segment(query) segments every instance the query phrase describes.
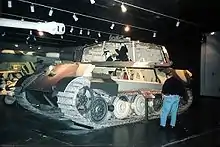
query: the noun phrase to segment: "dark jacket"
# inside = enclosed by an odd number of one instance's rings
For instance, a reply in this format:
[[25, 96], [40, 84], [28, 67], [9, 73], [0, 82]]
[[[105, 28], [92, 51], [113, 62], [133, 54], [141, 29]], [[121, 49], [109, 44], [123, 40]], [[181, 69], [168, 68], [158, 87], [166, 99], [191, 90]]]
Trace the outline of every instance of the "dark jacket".
[[184, 96], [185, 92], [184, 84], [178, 79], [174, 77], [170, 77], [172, 78], [167, 79], [163, 85], [162, 89], [162, 93], [165, 95], [175, 95]]

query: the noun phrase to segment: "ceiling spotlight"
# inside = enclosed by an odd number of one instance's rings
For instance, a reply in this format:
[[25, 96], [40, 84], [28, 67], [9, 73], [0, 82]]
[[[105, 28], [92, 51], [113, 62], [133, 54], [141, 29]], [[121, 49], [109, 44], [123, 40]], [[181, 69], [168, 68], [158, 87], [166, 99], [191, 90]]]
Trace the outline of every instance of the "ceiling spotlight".
[[71, 34], [73, 31], [73, 27], [71, 27], [70, 32]]
[[61, 35], [60, 38], [63, 39], [63, 35]]
[[79, 34], [82, 35], [83, 31], [82, 29], [81, 29]]
[[130, 27], [128, 26], [129, 25], [125, 26], [124, 30], [126, 31], [124, 32], [129, 32], [130, 31]]
[[179, 19], [176, 24], [176, 27], [179, 27], [180, 23]]
[[92, 4], [95, 4], [95, 0], [90, 0], [91, 5]]
[[78, 18], [74, 12], [73, 17], [75, 21], [78, 21]]
[[12, 1], [10, 0], [8, 0], [8, 8], [12, 8]]
[[22, 18], [21, 21], [24, 21], [24, 18]]
[[30, 30], [30, 35], [32, 35], [32, 30]]
[[123, 13], [127, 12], [127, 8], [125, 6], [123, 2], [121, 5], [121, 10]]
[[48, 15], [51, 16], [53, 15], [53, 9], [51, 8]]
[[18, 46], [18, 44], [13, 45], [17, 48]]
[[115, 25], [113, 22], [110, 28], [111, 29], [113, 30]]
[[98, 36], [99, 37], [101, 37], [101, 33], [99, 31]]
[[156, 36], [156, 32], [154, 32], [153, 35], [154, 39]]
[[38, 32], [39, 36], [43, 36], [44, 34], [44, 32], [40, 31]]
[[215, 33], [216, 32], [211, 32], [210, 35], [214, 35]]
[[96, 41], [95, 39], [95, 43], [98, 43], [97, 39]]
[[39, 50], [42, 48], [39, 46], [38, 49]]
[[90, 31], [88, 29], [87, 33], [88, 37], [90, 35]]
[[30, 7], [31, 12], [34, 13], [35, 11], [35, 9], [33, 3]]

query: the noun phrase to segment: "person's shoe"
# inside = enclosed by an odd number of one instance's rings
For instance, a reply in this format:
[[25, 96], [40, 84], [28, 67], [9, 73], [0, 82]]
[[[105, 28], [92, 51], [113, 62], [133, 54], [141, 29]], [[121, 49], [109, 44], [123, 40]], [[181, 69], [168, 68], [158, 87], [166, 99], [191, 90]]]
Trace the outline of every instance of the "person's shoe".
[[160, 126], [160, 130], [163, 130], [167, 127], [164, 126]]

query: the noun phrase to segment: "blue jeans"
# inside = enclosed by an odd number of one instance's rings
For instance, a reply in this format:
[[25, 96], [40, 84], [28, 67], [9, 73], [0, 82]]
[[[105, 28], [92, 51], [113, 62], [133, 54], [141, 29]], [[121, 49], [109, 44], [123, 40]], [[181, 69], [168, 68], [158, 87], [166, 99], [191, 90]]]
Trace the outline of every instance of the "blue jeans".
[[173, 128], [174, 127], [176, 123], [176, 119], [179, 105], [180, 97], [177, 95], [170, 95], [168, 96], [164, 96], [163, 104], [161, 113], [160, 118], [160, 125], [164, 127], [166, 126], [166, 124], [167, 118], [170, 112], [171, 112], [171, 120], [170, 124]]

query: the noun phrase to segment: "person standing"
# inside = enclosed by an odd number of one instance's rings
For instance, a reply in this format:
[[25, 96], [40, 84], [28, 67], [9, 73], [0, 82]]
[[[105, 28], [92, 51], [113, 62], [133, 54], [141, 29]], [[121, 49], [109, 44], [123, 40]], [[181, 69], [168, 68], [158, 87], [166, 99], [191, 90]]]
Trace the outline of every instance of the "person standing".
[[121, 46], [120, 50], [116, 49], [115, 51], [117, 52], [118, 56], [116, 58], [117, 60], [122, 61], [129, 61], [128, 53], [128, 49], [127, 49], [126, 45], [122, 45], [124, 46]]
[[180, 97], [183, 96], [184, 96], [185, 90], [184, 86], [181, 80], [178, 78], [173, 69], [169, 69], [168, 78], [163, 85], [162, 90], [163, 104], [161, 113], [160, 118], [160, 125], [162, 128], [166, 127], [166, 123], [169, 113], [171, 113], [171, 120], [170, 125], [173, 129], [175, 127], [176, 123], [177, 114], [179, 105]]

